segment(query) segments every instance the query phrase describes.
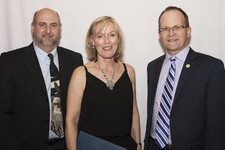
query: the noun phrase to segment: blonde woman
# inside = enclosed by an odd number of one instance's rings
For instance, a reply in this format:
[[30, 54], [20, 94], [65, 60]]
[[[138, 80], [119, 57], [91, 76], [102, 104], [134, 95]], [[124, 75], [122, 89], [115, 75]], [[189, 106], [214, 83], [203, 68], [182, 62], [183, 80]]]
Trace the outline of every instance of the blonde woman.
[[79, 131], [82, 131], [110, 142], [125, 148], [128, 150], [134, 150], [141, 149], [140, 126], [139, 115], [136, 98], [135, 79], [135, 71], [130, 65], [122, 62], [123, 54], [123, 37], [122, 32], [117, 22], [112, 17], [104, 16], [103, 17], [97, 18], [91, 25], [88, 31], [86, 39], [86, 49], [89, 62], [83, 66], [76, 69], [73, 74], [69, 85], [66, 122], [66, 134], [67, 148], [70, 150], [76, 150], [77, 145], [76, 142]]

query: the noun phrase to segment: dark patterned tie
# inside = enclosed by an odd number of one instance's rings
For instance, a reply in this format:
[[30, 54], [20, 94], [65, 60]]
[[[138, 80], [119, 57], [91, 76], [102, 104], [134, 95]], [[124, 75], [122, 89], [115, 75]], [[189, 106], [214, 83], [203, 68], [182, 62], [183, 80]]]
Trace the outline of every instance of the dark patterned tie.
[[155, 139], [156, 143], [160, 149], [162, 149], [167, 145], [168, 145], [169, 140], [170, 122], [170, 115], [172, 104], [172, 98], [174, 90], [175, 73], [176, 69], [175, 58], [173, 57], [170, 58], [171, 63], [171, 67], [170, 67], [169, 71], [164, 87], [160, 104], [157, 120], [156, 127], [156, 137]]
[[50, 59], [50, 66], [51, 84], [51, 98], [52, 104], [51, 121], [51, 130], [60, 138], [64, 136], [63, 125], [62, 113], [61, 108], [61, 102], [60, 91], [60, 87], [59, 72], [56, 66], [53, 61], [53, 56], [52, 54], [48, 54], [48, 56]]

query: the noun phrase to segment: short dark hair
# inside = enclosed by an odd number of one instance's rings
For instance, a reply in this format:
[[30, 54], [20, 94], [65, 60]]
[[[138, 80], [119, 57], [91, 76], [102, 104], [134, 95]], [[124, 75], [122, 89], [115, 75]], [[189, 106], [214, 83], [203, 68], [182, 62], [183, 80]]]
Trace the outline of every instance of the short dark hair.
[[160, 20], [163, 14], [168, 11], [172, 10], [176, 10], [182, 13], [185, 19], [185, 23], [184, 21], [185, 27], [189, 27], [189, 18], [185, 11], [182, 9], [178, 7], [174, 6], [169, 6], [164, 10], [163, 10], [158, 19], [158, 26], [160, 30]]

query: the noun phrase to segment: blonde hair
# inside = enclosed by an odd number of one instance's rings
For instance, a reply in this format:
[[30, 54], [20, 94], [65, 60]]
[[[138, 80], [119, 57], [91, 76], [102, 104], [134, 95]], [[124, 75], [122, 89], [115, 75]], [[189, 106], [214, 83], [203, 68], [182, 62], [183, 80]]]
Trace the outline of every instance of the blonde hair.
[[[109, 16], [103, 16], [98, 18], [93, 21], [89, 28], [86, 36], [86, 40], [85, 44], [87, 55], [89, 61], [97, 61], [97, 52], [94, 46], [92, 41], [93, 37], [101, 32], [109, 23], [113, 23], [115, 26], [116, 32], [118, 36], [118, 47], [114, 57], [114, 60], [115, 62], [122, 61], [123, 55], [124, 42], [123, 35], [122, 31], [118, 24], [115, 20], [115, 19]], [[95, 28], [98, 26], [99, 26], [99, 28]]]

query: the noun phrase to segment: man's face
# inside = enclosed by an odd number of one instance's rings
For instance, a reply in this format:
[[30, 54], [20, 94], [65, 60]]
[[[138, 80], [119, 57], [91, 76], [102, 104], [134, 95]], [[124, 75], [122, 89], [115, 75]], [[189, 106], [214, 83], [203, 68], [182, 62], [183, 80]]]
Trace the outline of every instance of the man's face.
[[40, 48], [48, 52], [52, 50], [59, 44], [61, 37], [61, 26], [58, 15], [54, 12], [49, 10], [43, 10], [39, 12], [38, 12], [36, 16], [35, 22], [36, 23], [32, 24], [32, 33], [33, 39], [36, 45]]
[[161, 32], [159, 32], [159, 38], [161, 42], [166, 49], [168, 53], [172, 55], [176, 55], [178, 53], [184, 48], [188, 45], [189, 39], [191, 35], [191, 28], [185, 26], [185, 19], [182, 13], [177, 10], [168, 10], [170, 11], [166, 11], [161, 17], [160, 22], [160, 26]]

